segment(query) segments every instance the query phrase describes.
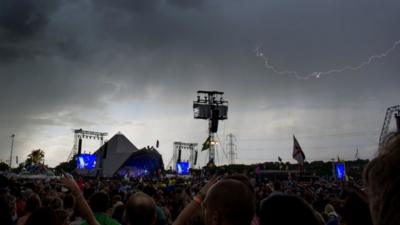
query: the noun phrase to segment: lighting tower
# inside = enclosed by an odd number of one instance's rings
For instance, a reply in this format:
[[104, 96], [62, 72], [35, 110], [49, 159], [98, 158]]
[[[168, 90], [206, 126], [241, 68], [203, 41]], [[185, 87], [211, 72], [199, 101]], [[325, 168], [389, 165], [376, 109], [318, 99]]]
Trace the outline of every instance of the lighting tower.
[[10, 156], [9, 167], [11, 171], [12, 165], [12, 158], [13, 152], [14, 142], [15, 134], [12, 134], [11, 137], [11, 145]]
[[392, 106], [388, 108], [387, 109], [383, 125], [380, 136], [379, 143], [380, 147], [385, 141], [385, 140], [389, 138], [394, 133], [389, 132], [390, 124], [392, 120], [393, 116], [395, 118], [397, 127], [397, 132], [400, 132], [400, 105], [395, 105], [397, 106]]
[[233, 134], [229, 134], [227, 135], [228, 141], [227, 145], [228, 153], [228, 160], [230, 165], [235, 164], [235, 160], [237, 157], [237, 152], [236, 154], [237, 148], [237, 147], [235, 143], [236, 139], [236, 138]]
[[223, 97], [224, 92], [214, 91], [197, 91], [197, 100], [193, 102], [194, 118], [197, 119], [201, 119], [208, 120], [209, 124], [209, 130], [208, 128], [209, 135], [208, 140], [210, 144], [209, 149], [209, 163], [215, 164], [216, 139], [215, 137], [218, 130], [218, 124], [219, 120], [223, 120], [227, 119], [228, 101], [224, 100]]

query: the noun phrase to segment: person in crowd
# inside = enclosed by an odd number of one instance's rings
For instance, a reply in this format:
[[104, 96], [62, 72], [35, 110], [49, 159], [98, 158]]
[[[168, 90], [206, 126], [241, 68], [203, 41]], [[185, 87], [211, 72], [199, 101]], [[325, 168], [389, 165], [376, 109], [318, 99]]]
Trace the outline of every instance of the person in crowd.
[[336, 213], [335, 209], [331, 204], [327, 204], [325, 207], [324, 213], [325, 213], [327, 220], [326, 225], [340, 225], [339, 218], [338, 214]]
[[[164, 225], [168, 224], [165, 211], [159, 204], [162, 202], [163, 195], [162, 197], [162, 191], [161, 193], [157, 191], [154, 187], [145, 186], [143, 189], [143, 192], [153, 199], [156, 203], [156, 211], [157, 217], [156, 225]], [[181, 199], [184, 198], [185, 194], [185, 191], [182, 191], [182, 196], [178, 197]], [[158, 201], [156, 202], [156, 198]]]
[[360, 191], [355, 188], [352, 188], [347, 195], [341, 210], [341, 221], [340, 221], [342, 225], [372, 225], [372, 221], [368, 203], [367, 197], [364, 192]]
[[274, 182], [273, 183], [273, 193], [282, 193], [281, 181], [280, 183], [280, 181], [276, 181]]
[[0, 221], [2, 221], [1, 225], [2, 224], [7, 225], [11, 225], [15, 224], [16, 219], [16, 198], [13, 196], [9, 194], [2, 194], [4, 195], [0, 195]]
[[[64, 209], [67, 213], [68, 217], [68, 221], [70, 221], [70, 223], [77, 220], [77, 216], [75, 213], [75, 198], [70, 194], [65, 194], [63, 197], [62, 202], [63, 200], [63, 211]], [[78, 225], [81, 223], [79, 221]]]
[[217, 177], [213, 177], [200, 191], [193, 199], [183, 210], [173, 224], [176, 225], [183, 225], [187, 223], [203, 203], [202, 207], [205, 225], [250, 225], [255, 215], [255, 199], [254, 190], [250, 189], [244, 182], [240, 180], [227, 178], [217, 182]]
[[[294, 179], [287, 180], [279, 178], [273, 179], [263, 179], [254, 184], [248, 180], [255, 174], [249, 171], [250, 178], [240, 175], [228, 175], [230, 170], [224, 170], [225, 176], [221, 179], [202, 174], [194, 175], [190, 179], [180, 177], [164, 178], [136, 178], [126, 179], [112, 178], [80, 179], [76, 183], [71, 176], [64, 174], [61, 179], [62, 185], [71, 191], [61, 190], [59, 180], [36, 180], [12, 177], [0, 177], [0, 224], [13, 225], [47, 224], [62, 225], [115, 225], [119, 224], [128, 225], [275, 225], [296, 224], [319, 225], [388, 225], [397, 224], [400, 218], [400, 177], [400, 142], [399, 134], [396, 134], [382, 146], [377, 157], [369, 163], [364, 172], [365, 187], [360, 177], [362, 167], [358, 168], [357, 179], [341, 182], [322, 177], [318, 180]], [[349, 165], [349, 173], [355, 171]]]
[[400, 223], [400, 133], [398, 132], [387, 140], [379, 150], [378, 156], [368, 164], [365, 170], [365, 182], [367, 186], [367, 190], [371, 215], [372, 219], [374, 225], [392, 225]]
[[157, 217], [156, 204], [153, 198], [142, 192], [139, 192], [132, 195], [128, 200], [126, 205], [125, 218], [126, 223], [130, 225], [154, 225], [157, 221]]
[[26, 222], [31, 215], [33, 213], [41, 207], [41, 200], [37, 194], [33, 193], [27, 198], [25, 208], [26, 214], [18, 219], [17, 224], [18, 225], [25, 225], [26, 223]]
[[112, 215], [113, 220], [114, 219], [121, 224], [123, 224], [123, 219], [125, 210], [125, 206], [123, 203], [122, 205], [118, 205], [114, 207]]
[[47, 207], [41, 207], [33, 212], [29, 217], [26, 222], [25, 225], [62, 225], [58, 223], [57, 218], [55, 212], [51, 208]]
[[87, 202], [85, 199], [81, 190], [77, 183], [74, 181], [73, 177], [68, 174], [64, 173], [61, 179], [61, 183], [70, 190], [75, 199], [76, 203], [77, 206], [82, 217], [86, 219], [87, 224], [92, 225], [100, 225]]
[[53, 197], [55, 198], [52, 198], [49, 200], [49, 204], [48, 205], [51, 209], [56, 210], [62, 209], [63, 207], [63, 201], [62, 199], [58, 197]]
[[[100, 191], [102, 192], [97, 192], [90, 197], [89, 201], [89, 205], [94, 214], [96, 219], [100, 225], [118, 225], [119, 223], [110, 216], [106, 214], [111, 205], [111, 203], [109, 197], [107, 193]], [[89, 223], [85, 222], [81, 224], [83, 225], [87, 225]]]
[[63, 208], [68, 211], [71, 211], [72, 212], [75, 207], [75, 198], [70, 194], [66, 194], [63, 198]]
[[232, 225], [250, 225], [255, 215], [255, 198], [254, 191], [247, 186], [243, 181], [232, 179], [224, 179], [213, 186], [207, 195], [203, 206], [206, 224], [213, 225], [221, 224]]
[[55, 210], [56, 217], [57, 223], [57, 224], [62, 225], [70, 225], [70, 215], [68, 211], [63, 209], [57, 209], [59, 210]]
[[268, 197], [261, 202], [260, 211], [259, 213], [260, 217], [260, 225], [292, 225], [296, 224], [319, 225], [323, 225], [316, 215], [315, 212], [307, 202], [297, 196], [290, 195], [284, 194], [275, 194]]
[[115, 194], [112, 198], [112, 204], [113, 208], [114, 208], [120, 205], [123, 205], [122, 199], [121, 195], [117, 194], [116, 196]]

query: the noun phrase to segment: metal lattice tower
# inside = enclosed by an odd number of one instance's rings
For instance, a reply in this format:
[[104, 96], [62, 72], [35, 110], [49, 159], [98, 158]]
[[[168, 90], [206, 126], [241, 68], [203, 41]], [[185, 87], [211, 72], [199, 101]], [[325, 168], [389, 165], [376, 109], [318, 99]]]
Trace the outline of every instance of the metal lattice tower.
[[[223, 96], [224, 92], [216, 91], [197, 91], [197, 100], [193, 102], [194, 118], [199, 119], [208, 120], [209, 123], [208, 136], [210, 140], [209, 141], [213, 143], [216, 143], [216, 139], [215, 139], [218, 128], [218, 122], [221, 120], [227, 120], [228, 105], [228, 101], [224, 100]], [[215, 144], [211, 144], [208, 150], [209, 156], [209, 163], [215, 164], [216, 145]]]
[[379, 142], [380, 147], [390, 135], [389, 130], [390, 124], [394, 114], [394, 116], [396, 120], [397, 128], [397, 132], [399, 132], [400, 130], [400, 105], [395, 105], [397, 106], [392, 106], [387, 109], [383, 125], [381, 132]]
[[105, 142], [105, 138], [108, 134], [109, 133], [101, 132], [89, 131], [81, 129], [75, 129], [73, 130], [74, 136], [74, 142], [72, 150], [69, 155], [68, 160], [69, 162], [78, 152], [78, 143], [80, 139], [90, 139], [99, 140], [101, 147], [104, 143]]
[[231, 164], [235, 164], [235, 159], [237, 159], [237, 147], [235, 143], [236, 141], [236, 137], [232, 134], [228, 134], [227, 137], [228, 140], [226, 146], [227, 144], [228, 154], [228, 163]]

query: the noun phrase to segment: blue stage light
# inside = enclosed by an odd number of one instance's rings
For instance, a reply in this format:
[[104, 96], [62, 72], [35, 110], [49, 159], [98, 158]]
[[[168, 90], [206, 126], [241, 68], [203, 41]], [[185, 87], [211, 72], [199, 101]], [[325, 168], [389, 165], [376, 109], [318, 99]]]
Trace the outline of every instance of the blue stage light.
[[341, 181], [345, 180], [346, 176], [345, 165], [344, 163], [335, 163], [335, 172], [336, 178], [339, 180], [343, 180]]
[[96, 163], [97, 159], [96, 160], [96, 155], [86, 154], [81, 154], [79, 155], [78, 155], [76, 160], [77, 162], [77, 168], [80, 169], [84, 169], [91, 170], [95, 168], [96, 167]]
[[177, 173], [181, 175], [185, 175], [189, 174], [189, 162], [181, 162], [176, 164], [176, 169]]

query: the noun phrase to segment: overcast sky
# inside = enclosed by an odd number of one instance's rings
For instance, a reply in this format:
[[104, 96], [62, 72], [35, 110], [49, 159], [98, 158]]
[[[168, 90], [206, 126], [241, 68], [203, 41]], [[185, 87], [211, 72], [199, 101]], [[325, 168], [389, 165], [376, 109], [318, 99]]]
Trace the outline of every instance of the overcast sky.
[[[229, 103], [229, 119], [220, 125], [219, 134], [223, 148], [225, 136], [231, 132], [237, 137], [238, 163], [252, 163], [276, 160], [278, 156], [291, 161], [293, 133], [298, 138], [308, 160], [329, 160], [338, 156], [347, 159], [354, 159], [355, 149], [359, 149], [360, 158], [371, 158], [375, 154], [386, 107], [399, 104], [400, 64], [400, 46], [393, 45], [400, 39], [400, 1], [394, 0], [197, 0], [21, 0], [0, 0], [0, 158], [4, 161], [9, 158], [12, 134], [16, 134], [14, 153], [22, 161], [32, 149], [42, 148], [46, 153], [46, 161], [51, 167], [67, 159], [73, 144], [72, 128], [108, 132], [110, 138], [120, 130], [139, 148], [154, 144], [158, 138], [165, 165], [171, 159], [173, 141], [195, 142], [200, 144], [207, 138], [207, 122], [193, 119], [192, 102], [196, 97], [196, 90], [223, 90]], [[358, 70], [348, 70], [303, 80], [293, 75], [276, 73], [266, 65], [265, 59], [279, 71], [293, 70], [302, 75], [349, 66], [355, 66], [392, 48], [388, 55], [377, 58]], [[84, 151], [94, 151], [98, 146], [97, 142], [88, 140], [83, 145]], [[257, 56], [255, 50], [258, 46], [264, 57]], [[221, 151], [218, 162], [226, 162]]]

